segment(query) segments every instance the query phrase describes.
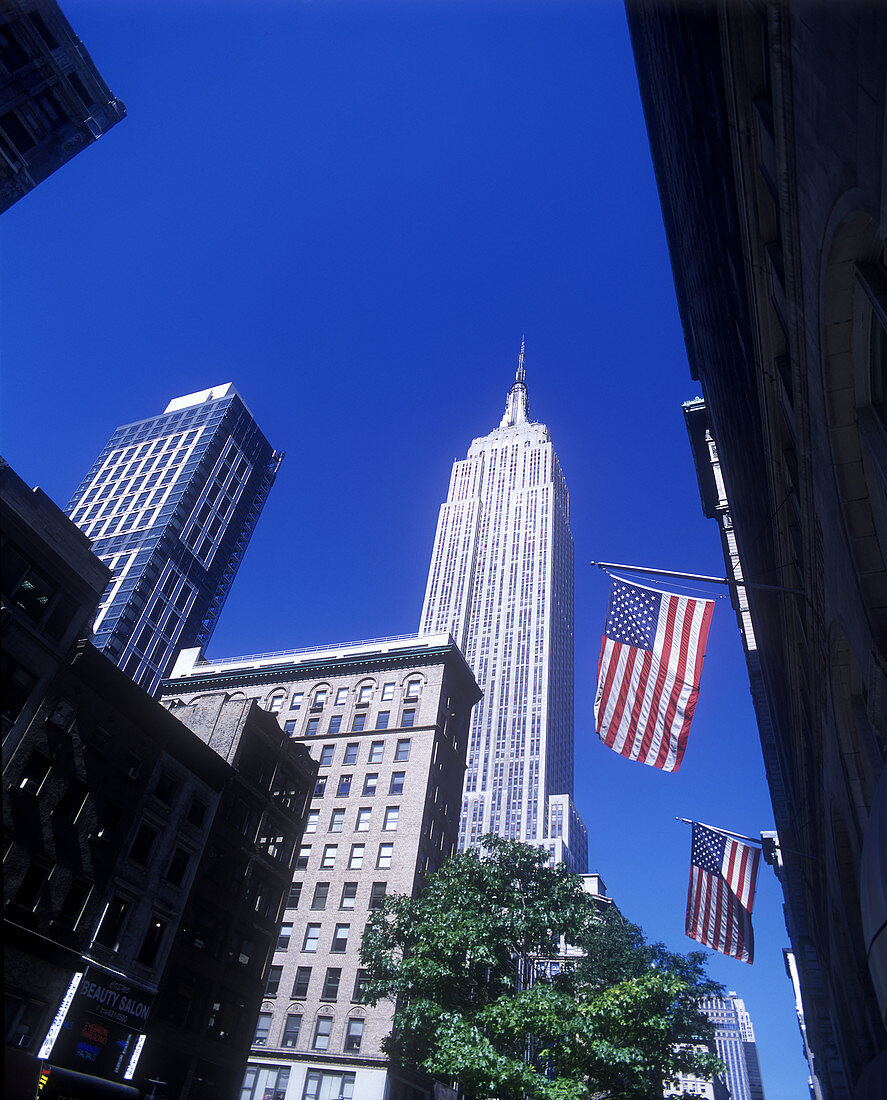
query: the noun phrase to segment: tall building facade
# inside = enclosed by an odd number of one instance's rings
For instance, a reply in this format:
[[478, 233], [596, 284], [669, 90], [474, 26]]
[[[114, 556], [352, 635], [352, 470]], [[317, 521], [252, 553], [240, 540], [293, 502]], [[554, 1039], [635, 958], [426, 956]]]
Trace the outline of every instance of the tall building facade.
[[813, 1092], [830, 1100], [879, 1100], [887, 1094], [887, 492], [887, 158], [885, 154], [887, 26], [883, 5], [848, 0], [840, 5], [791, 2], [664, 5], [653, 0], [628, 0], [627, 11], [690, 367], [705, 400], [685, 407], [706, 511], [719, 520], [728, 569], [751, 585], [734, 600], [742, 630], [777, 831], [765, 848], [783, 887], [789, 936], [788, 971], [800, 989]]
[[5, 0], [0, 9], [0, 212], [5, 210], [63, 164], [91, 144], [125, 116], [125, 105], [114, 97], [54, 0]]
[[473, 713], [460, 822], [459, 845], [463, 850], [488, 833], [547, 846], [555, 860], [583, 873], [587, 863], [587, 832], [573, 805], [573, 543], [569, 523], [569, 494], [546, 425], [530, 422], [523, 345], [516, 375], [499, 428], [472, 442], [466, 459], [454, 462], [447, 500], [441, 507], [421, 618], [420, 633], [450, 632], [458, 643], [485, 694]]
[[321, 649], [205, 661], [196, 649], [182, 652], [161, 699], [176, 714], [218, 700], [253, 700], [276, 716], [284, 733], [309, 750], [319, 770], [288, 894], [283, 897], [284, 915], [258, 1015], [253, 1014], [253, 1046], [240, 1097], [245, 1100], [430, 1100], [431, 1083], [390, 1064], [380, 1045], [391, 1029], [395, 1003], [363, 1004], [359, 948], [367, 915], [391, 893], [415, 895], [427, 874], [436, 871], [455, 849], [470, 713], [480, 694], [472, 674], [449, 634], [352, 643]]
[[703, 1001], [701, 1008], [715, 1027], [716, 1052], [725, 1064], [725, 1081], [732, 1100], [764, 1100], [764, 1092], [752, 1021], [742, 999], [731, 990], [722, 998], [709, 998]]
[[75, 493], [65, 511], [92, 541], [95, 553], [114, 571], [93, 625], [95, 645], [141, 686], [153, 694], [180, 648], [207, 644], [283, 457], [271, 447], [231, 383], [173, 399], [161, 415], [118, 427]]

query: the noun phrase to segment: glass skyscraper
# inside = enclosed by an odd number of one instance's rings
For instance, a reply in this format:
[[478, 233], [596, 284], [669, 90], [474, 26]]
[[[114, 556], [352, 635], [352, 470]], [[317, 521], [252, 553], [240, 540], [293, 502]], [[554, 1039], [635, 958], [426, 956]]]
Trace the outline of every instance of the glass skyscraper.
[[573, 543], [569, 525], [569, 494], [546, 426], [529, 421], [523, 345], [517, 372], [499, 428], [472, 443], [466, 459], [454, 462], [447, 500], [441, 507], [421, 619], [420, 633], [451, 632], [485, 693], [473, 711], [458, 846], [464, 850], [488, 832], [545, 846], [556, 860], [580, 872], [587, 870], [587, 832], [573, 805]]
[[724, 998], [710, 998], [702, 1001], [701, 1008], [715, 1026], [715, 1041], [717, 1053], [726, 1065], [725, 1082], [729, 1090], [732, 1100], [765, 1100], [760, 1068], [753, 1026], [743, 1000], [730, 990]]
[[92, 539], [94, 552], [113, 569], [113, 576], [100, 604], [94, 626], [94, 644], [151, 694], [171, 667], [179, 648], [206, 646], [283, 457], [270, 446], [234, 386], [227, 384], [172, 400], [161, 415], [118, 427], [69, 502], [66, 513]]

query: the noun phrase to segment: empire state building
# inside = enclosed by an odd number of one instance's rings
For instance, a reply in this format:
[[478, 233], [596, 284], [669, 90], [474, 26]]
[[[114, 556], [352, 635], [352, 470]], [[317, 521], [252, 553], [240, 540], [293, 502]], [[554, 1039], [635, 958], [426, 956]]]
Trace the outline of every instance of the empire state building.
[[420, 634], [448, 631], [454, 636], [485, 695], [473, 711], [458, 844], [465, 850], [487, 832], [544, 846], [558, 863], [565, 862], [578, 873], [587, 870], [587, 832], [573, 805], [573, 542], [569, 524], [569, 494], [546, 425], [530, 422], [522, 343], [518, 368], [499, 428], [472, 442], [466, 459], [454, 462], [446, 503], [441, 506], [420, 625]]

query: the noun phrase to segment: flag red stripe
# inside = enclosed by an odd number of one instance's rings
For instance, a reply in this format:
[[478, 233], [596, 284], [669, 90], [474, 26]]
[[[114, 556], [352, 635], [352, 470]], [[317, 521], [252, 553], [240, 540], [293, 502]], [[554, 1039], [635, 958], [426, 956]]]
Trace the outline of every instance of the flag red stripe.
[[[674, 765], [670, 770], [677, 770], [680, 765], [683, 752], [680, 741], [680, 735], [689, 724], [685, 718], [678, 729], [674, 729], [679, 699], [684, 688], [691, 633], [695, 615], [696, 601], [694, 601], [692, 609], [688, 607], [684, 620], [681, 634], [680, 653], [680, 659], [675, 678], [676, 682], [669, 701], [665, 717], [665, 727], [672, 732], [672, 738], [677, 734], [678, 748]], [[662, 767], [666, 761], [663, 754], [661, 764], [655, 765]], [[683, 744], [687, 744], [685, 735]]]
[[[659, 655], [659, 663], [647, 727], [643, 732], [639, 757], [643, 762], [647, 763], [651, 744], [658, 725], [659, 704], [669, 675], [669, 658], [674, 637], [674, 625], [678, 608], [676, 600], [669, 596], [667, 600], [666, 625], [664, 634], [662, 651]], [[669, 746], [670, 724], [666, 719], [662, 733], [659, 750], [653, 766], [661, 767]]]
[[601, 740], [622, 755], [670, 772], [680, 766], [698, 696], [698, 682], [713, 609], [713, 601], [692, 599], [668, 593], [661, 593], [653, 650], [627, 644], [604, 636], [598, 662], [598, 685], [595, 703], [596, 727]]

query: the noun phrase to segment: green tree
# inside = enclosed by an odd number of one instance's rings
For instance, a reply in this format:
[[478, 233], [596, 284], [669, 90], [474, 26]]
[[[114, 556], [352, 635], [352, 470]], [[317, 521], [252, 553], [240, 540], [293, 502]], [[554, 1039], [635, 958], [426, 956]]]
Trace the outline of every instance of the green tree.
[[[488, 835], [480, 848], [454, 857], [434, 874], [419, 897], [391, 896], [368, 920], [361, 949], [361, 965], [367, 969], [366, 998], [373, 1004], [384, 998], [396, 998], [395, 1021], [384, 1048], [394, 1059], [444, 1081], [457, 1080], [465, 1096], [577, 1100], [591, 1096], [627, 1100], [660, 1100], [663, 1084], [680, 1069], [705, 1074], [721, 1066], [708, 1052], [698, 1053], [691, 1046], [710, 1037], [709, 1023], [692, 1007], [695, 998], [717, 988], [704, 980], [701, 953], [685, 958], [644, 942], [642, 934], [613, 910], [600, 914], [578, 878], [561, 867], [550, 868], [544, 851]], [[588, 957], [549, 980], [532, 981], [536, 960], [557, 958], [564, 941], [582, 947]]]

